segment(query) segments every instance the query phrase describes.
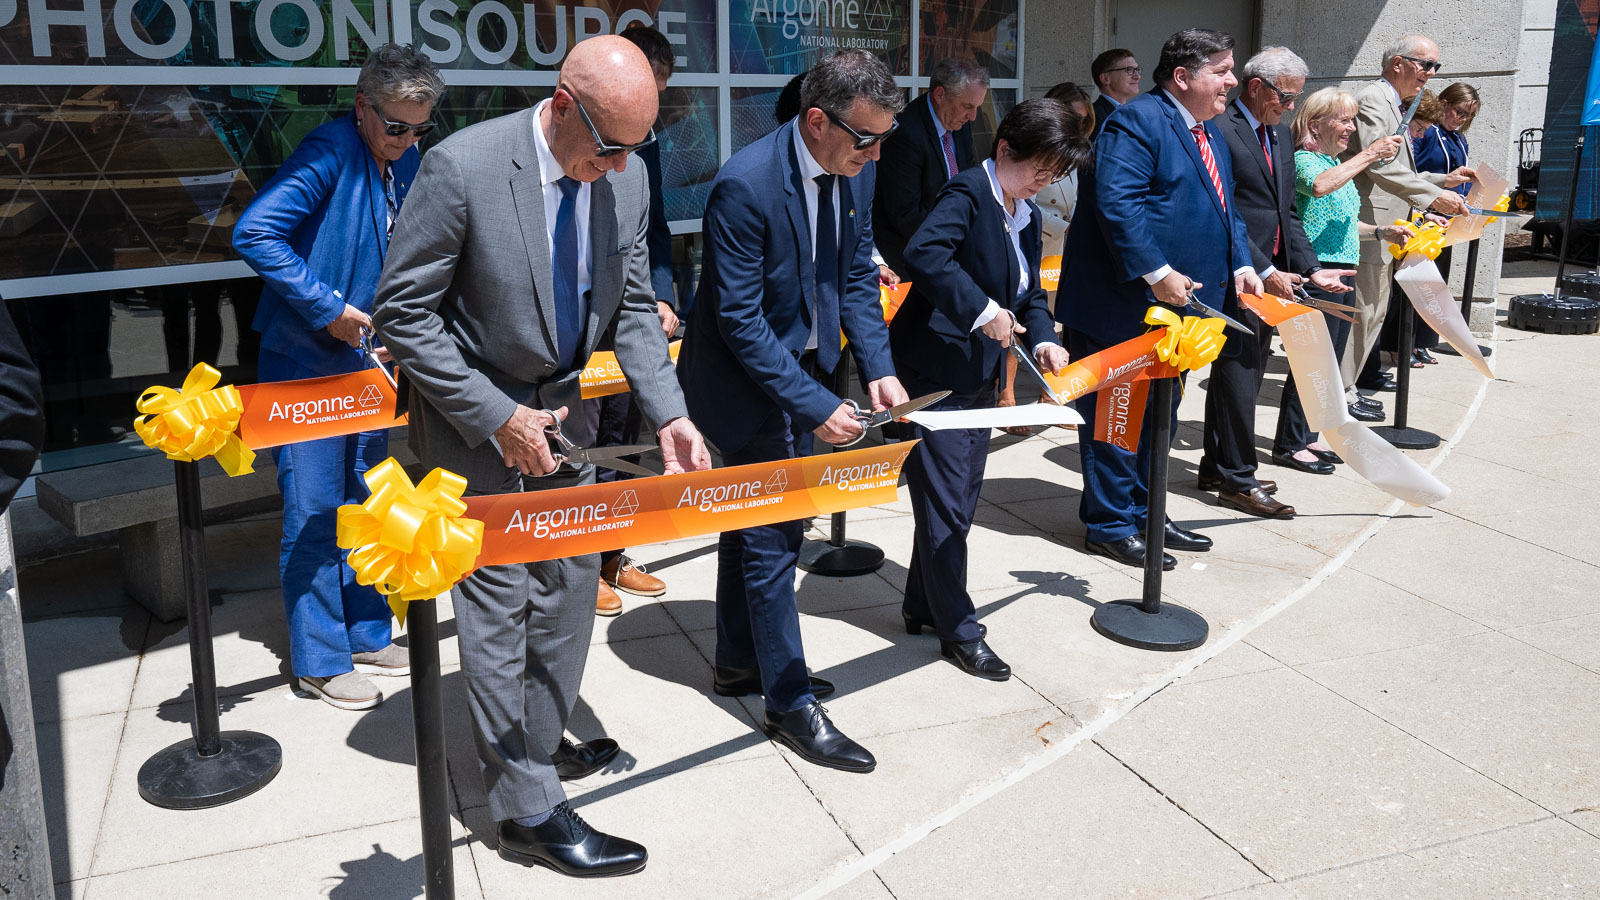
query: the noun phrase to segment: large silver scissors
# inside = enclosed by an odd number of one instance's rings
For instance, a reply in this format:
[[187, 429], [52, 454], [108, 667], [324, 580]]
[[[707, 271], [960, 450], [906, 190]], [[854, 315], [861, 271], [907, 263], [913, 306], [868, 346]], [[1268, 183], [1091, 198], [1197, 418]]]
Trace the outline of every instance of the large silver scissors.
[[852, 409], [852, 415], [864, 427], [860, 435], [840, 447], [852, 446], [864, 439], [867, 428], [878, 427], [922, 409], [947, 397], [952, 391], [944, 390], [927, 394], [881, 411], [864, 410], [855, 400], [848, 398], [844, 400]]
[[1046, 388], [1046, 394], [1053, 405], [1064, 405], [1057, 400], [1055, 392], [1051, 390], [1041, 370], [1033, 358], [1023, 349], [1019, 343], [1014, 341], [1010, 347], [1012, 353], [1018, 359], [1020, 364], [1025, 366]]
[[635, 455], [656, 449], [656, 445], [624, 445], [593, 448], [581, 448], [564, 435], [559, 419], [553, 411], [543, 410], [553, 420], [553, 424], [546, 425], [544, 429], [550, 444], [552, 456], [558, 465], [565, 463], [575, 466], [586, 464], [599, 466], [643, 477], [654, 477], [657, 473], [617, 457]]
[[1226, 325], [1247, 334], [1255, 335], [1254, 329], [1246, 326], [1237, 320], [1209, 306], [1198, 300], [1191, 287], [1187, 293], [1190, 307], [1194, 308], [1202, 317], [1213, 317], [1222, 320]]
[[[1409, 126], [1415, 115], [1422, 99], [1423, 92], [1419, 90], [1411, 102], [1397, 129], [1393, 132], [1393, 136], [1402, 138], [1403, 141], [1408, 138], [1408, 132]], [[1395, 159], [1404, 148], [1403, 143], [1401, 149], [1391, 156], [1374, 162], [1370, 169], [1387, 165]]]
[[1296, 302], [1320, 311], [1328, 315], [1353, 323], [1355, 319], [1350, 307], [1334, 302], [1312, 297], [1302, 286], [1297, 284], [1294, 288]]
[[394, 376], [379, 358], [373, 341], [374, 335], [373, 329], [364, 326], [361, 331], [361, 350], [367, 361], [381, 372], [394, 390], [398, 391], [398, 386]]

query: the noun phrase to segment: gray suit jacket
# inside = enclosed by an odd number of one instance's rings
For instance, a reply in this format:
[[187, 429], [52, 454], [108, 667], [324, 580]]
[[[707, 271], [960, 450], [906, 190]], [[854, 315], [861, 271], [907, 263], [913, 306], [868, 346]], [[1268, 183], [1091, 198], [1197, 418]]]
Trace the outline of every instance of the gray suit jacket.
[[[535, 119], [532, 109], [484, 122], [453, 134], [427, 153], [396, 225], [377, 291], [373, 325], [419, 397], [456, 430], [467, 448], [479, 448], [513, 413], [518, 403], [533, 408], [569, 408], [567, 435], [582, 442], [587, 430], [580, 408], [579, 372], [556, 376], [556, 312], [538, 156], [533, 134]], [[646, 172], [638, 163], [593, 183], [589, 229], [593, 272], [586, 337], [580, 358], [585, 360], [614, 322], [616, 353], [645, 417], [656, 425], [686, 414], [651, 288], [647, 242], [649, 199]]]
[[[1401, 153], [1385, 165], [1372, 167], [1357, 175], [1354, 180], [1361, 199], [1361, 221], [1368, 224], [1387, 225], [1398, 219], [1407, 217], [1410, 209], [1426, 210], [1444, 191], [1439, 185], [1442, 176], [1417, 172], [1408, 135], [1404, 137]], [[1358, 107], [1356, 119], [1357, 129], [1343, 158], [1347, 159], [1381, 137], [1394, 134], [1399, 127], [1404, 112], [1396, 105], [1395, 94], [1383, 79], [1363, 85], [1355, 94]]]

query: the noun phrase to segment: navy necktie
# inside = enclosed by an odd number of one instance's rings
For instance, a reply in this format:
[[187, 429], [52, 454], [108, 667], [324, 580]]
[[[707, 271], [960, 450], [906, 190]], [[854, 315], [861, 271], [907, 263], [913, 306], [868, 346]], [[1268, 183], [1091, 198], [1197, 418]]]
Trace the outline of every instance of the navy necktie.
[[570, 371], [575, 368], [586, 316], [585, 299], [578, 292], [579, 258], [576, 208], [577, 196], [581, 183], [569, 177], [562, 177], [556, 183], [562, 194], [557, 213], [553, 246], [553, 277], [555, 297], [558, 364], [558, 371]]
[[818, 340], [817, 363], [821, 371], [832, 372], [841, 357], [839, 300], [842, 280], [839, 264], [839, 232], [834, 203], [834, 174], [822, 174], [813, 179], [818, 185], [818, 204], [815, 249], [815, 275], [816, 331]]

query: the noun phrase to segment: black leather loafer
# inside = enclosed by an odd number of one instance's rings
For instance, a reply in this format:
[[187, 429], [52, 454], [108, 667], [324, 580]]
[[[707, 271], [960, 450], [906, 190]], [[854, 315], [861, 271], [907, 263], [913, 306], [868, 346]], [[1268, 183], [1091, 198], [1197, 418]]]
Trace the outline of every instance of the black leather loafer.
[[1356, 404], [1350, 404], [1347, 408], [1350, 415], [1353, 419], [1363, 422], [1380, 422], [1385, 418], [1384, 414], [1381, 410], [1376, 410]]
[[1302, 460], [1291, 454], [1273, 452], [1270, 456], [1270, 460], [1277, 465], [1313, 474], [1323, 475], [1332, 474], [1335, 470], [1334, 464], [1317, 459], [1309, 461]]
[[765, 717], [765, 731], [772, 738], [782, 743], [806, 760], [820, 766], [851, 772], [866, 773], [874, 770], [876, 763], [874, 756], [863, 747], [839, 731], [833, 724], [820, 703], [813, 702], [796, 710], [781, 714], [767, 710]]
[[1385, 408], [1384, 403], [1374, 397], [1357, 394], [1356, 405], [1375, 411], [1382, 412]]
[[[1217, 491], [1221, 489], [1221, 481], [1220, 477], [1209, 478], [1202, 476], [1198, 479], [1198, 487], [1204, 491]], [[1268, 494], [1276, 493], [1278, 486], [1274, 480], [1258, 479], [1257, 485]]]
[[581, 779], [600, 770], [616, 756], [620, 747], [614, 739], [602, 738], [576, 744], [563, 737], [551, 758], [560, 780], [564, 781]]
[[984, 639], [980, 638], [972, 641], [962, 642], [940, 641], [942, 656], [953, 661], [958, 667], [969, 674], [994, 681], [1007, 681], [1011, 676], [1011, 668], [993, 652]]
[[[925, 630], [937, 633], [935, 625], [930, 621], [902, 614], [905, 625], [906, 633], [912, 635], [920, 635]], [[980, 639], [987, 636], [987, 626], [979, 622]]]
[[[1085, 539], [1085, 547], [1088, 552], [1106, 557], [1123, 564], [1142, 569], [1145, 564], [1146, 544], [1142, 537], [1136, 534], [1115, 541], [1099, 542]], [[1172, 571], [1177, 567], [1176, 559], [1169, 554], [1163, 553], [1163, 571]]]
[[1331, 450], [1318, 450], [1310, 447], [1306, 448], [1321, 461], [1337, 465], [1344, 464], [1344, 460], [1335, 452]]
[[1393, 392], [1397, 390], [1398, 382], [1391, 376], [1387, 374], [1382, 374], [1377, 378], [1364, 383], [1358, 381], [1357, 388], [1361, 390], [1368, 390], [1384, 392]]
[[[713, 692], [721, 696], [736, 697], [758, 695], [762, 694], [759, 668], [741, 668], [714, 666]], [[836, 691], [835, 685], [830, 682], [812, 675], [810, 679], [810, 688], [813, 695], [819, 700], [832, 696]]]
[[647, 861], [647, 851], [642, 845], [598, 831], [590, 827], [565, 801], [555, 807], [548, 821], [531, 828], [519, 825], [513, 819], [498, 823], [499, 857], [526, 866], [542, 866], [573, 877], [603, 877], [630, 874], [643, 869]]
[[1214, 542], [1208, 537], [1200, 533], [1183, 529], [1170, 520], [1165, 523], [1164, 532], [1164, 543], [1167, 548], [1181, 551], [1196, 552], [1204, 552], [1210, 550]]

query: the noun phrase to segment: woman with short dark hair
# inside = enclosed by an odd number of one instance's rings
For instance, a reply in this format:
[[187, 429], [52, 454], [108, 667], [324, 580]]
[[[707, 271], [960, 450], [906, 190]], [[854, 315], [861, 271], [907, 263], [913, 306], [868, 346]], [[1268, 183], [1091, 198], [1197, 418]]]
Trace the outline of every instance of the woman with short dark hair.
[[[952, 393], [931, 408], [939, 411], [992, 407], [1008, 349], [1020, 337], [1042, 368], [1059, 373], [1068, 355], [1057, 341], [1039, 277], [1042, 242], [1041, 215], [1030, 197], [1089, 160], [1091, 146], [1079, 115], [1059, 101], [1039, 98], [1016, 105], [999, 124], [991, 158], [950, 178], [905, 249], [911, 291], [891, 325], [890, 338], [897, 372], [912, 397], [946, 389]], [[902, 612], [909, 634], [931, 627], [940, 639], [942, 655], [970, 674], [996, 681], [1010, 678], [1010, 668], [990, 649], [966, 585], [967, 543], [983, 476], [989, 439], [989, 429], [928, 430], [913, 425], [909, 436], [921, 439], [904, 466], [915, 520], [915, 535]]]

